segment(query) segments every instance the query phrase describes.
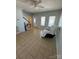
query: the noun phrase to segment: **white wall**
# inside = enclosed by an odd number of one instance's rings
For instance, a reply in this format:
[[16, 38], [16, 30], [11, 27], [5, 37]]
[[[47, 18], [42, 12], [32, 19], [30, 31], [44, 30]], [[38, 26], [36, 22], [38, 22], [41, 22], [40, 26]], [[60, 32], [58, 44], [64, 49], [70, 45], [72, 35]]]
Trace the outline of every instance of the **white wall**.
[[16, 19], [21, 19], [23, 16], [22, 11], [23, 10], [17, 7], [16, 10]]
[[[26, 20], [22, 18], [25, 17], [28, 21], [28, 16], [32, 15], [31, 14], [24, 11], [20, 8], [17, 7], [16, 10], [16, 27], [17, 25], [16, 30], [19, 32], [24, 32], [25, 31], [24, 24], [24, 23]], [[17, 20], [18, 19], [20, 20]]]
[[[16, 8], [16, 26], [18, 27], [16, 28], [18, 32], [24, 32], [26, 30], [24, 29], [24, 19], [22, 18], [23, 17], [22, 9], [19, 8]], [[18, 19], [18, 20], [17, 20]], [[17, 28], [18, 28], [18, 29]]]
[[59, 26], [58, 24], [59, 27], [56, 32], [56, 41], [57, 53], [57, 59], [62, 59], [62, 16], [60, 17]]

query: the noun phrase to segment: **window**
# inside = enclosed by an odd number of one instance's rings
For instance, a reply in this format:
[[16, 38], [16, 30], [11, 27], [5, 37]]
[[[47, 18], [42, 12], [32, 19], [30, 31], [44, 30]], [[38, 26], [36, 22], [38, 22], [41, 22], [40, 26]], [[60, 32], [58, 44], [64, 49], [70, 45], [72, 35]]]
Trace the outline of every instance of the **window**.
[[35, 27], [36, 25], [36, 18], [32, 18], [35, 19], [33, 21]]
[[48, 26], [50, 27], [54, 25], [55, 20], [55, 16], [51, 16], [50, 15], [49, 20]]
[[41, 19], [41, 25], [44, 26], [45, 24], [45, 16], [42, 16]]
[[34, 18], [34, 24], [36, 24], [36, 18]]

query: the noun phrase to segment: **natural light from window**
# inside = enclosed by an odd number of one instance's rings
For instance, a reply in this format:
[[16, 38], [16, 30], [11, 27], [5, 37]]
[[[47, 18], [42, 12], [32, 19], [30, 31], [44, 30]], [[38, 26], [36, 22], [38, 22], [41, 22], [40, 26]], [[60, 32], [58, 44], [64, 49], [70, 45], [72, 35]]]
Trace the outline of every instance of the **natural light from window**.
[[48, 26], [50, 27], [54, 25], [55, 20], [55, 16], [49, 16], [49, 21]]
[[34, 21], [34, 26], [36, 26], [36, 18], [34, 18], [33, 23]]
[[34, 24], [36, 24], [36, 18], [34, 18]]
[[44, 26], [45, 26], [45, 16], [42, 16], [41, 19], [41, 25]]

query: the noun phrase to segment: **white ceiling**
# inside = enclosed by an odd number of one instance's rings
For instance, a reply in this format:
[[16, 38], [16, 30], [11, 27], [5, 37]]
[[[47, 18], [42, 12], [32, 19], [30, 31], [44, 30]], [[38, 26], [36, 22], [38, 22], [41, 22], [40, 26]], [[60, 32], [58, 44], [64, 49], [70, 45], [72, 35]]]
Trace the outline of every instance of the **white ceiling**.
[[42, 0], [42, 3], [39, 4], [45, 7], [43, 8], [36, 8], [32, 7], [32, 6], [29, 1], [30, 0], [16, 0], [16, 6], [20, 8], [21, 8], [27, 12], [34, 13], [39, 12], [48, 11], [57, 10], [62, 8], [62, 0]]

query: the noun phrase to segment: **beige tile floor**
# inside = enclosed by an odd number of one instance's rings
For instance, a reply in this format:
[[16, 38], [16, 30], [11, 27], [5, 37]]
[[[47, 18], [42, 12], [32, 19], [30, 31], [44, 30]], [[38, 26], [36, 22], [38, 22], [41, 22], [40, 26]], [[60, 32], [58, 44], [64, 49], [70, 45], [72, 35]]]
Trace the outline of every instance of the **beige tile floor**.
[[21, 33], [17, 35], [16, 36], [16, 59], [57, 59], [56, 54], [56, 44], [55, 39], [44, 39], [40, 38], [40, 30], [38, 29], [33, 29], [33, 30], [22, 33]]

